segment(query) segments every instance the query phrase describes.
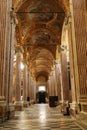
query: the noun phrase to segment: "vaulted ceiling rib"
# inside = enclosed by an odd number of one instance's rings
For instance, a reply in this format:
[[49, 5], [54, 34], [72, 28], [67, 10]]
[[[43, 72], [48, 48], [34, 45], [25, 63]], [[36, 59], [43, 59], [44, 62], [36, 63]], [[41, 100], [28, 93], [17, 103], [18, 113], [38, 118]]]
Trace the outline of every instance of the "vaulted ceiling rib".
[[[48, 76], [51, 70], [51, 68], [56, 57], [56, 47], [61, 44], [61, 37], [63, 22], [65, 17], [66, 11], [68, 6], [63, 5], [66, 4], [63, 2], [62, 4], [60, 0], [24, 0], [20, 0], [18, 4], [16, 0], [14, 0], [15, 6], [15, 12], [18, 20], [18, 24], [16, 28], [16, 32], [17, 44], [18, 44], [24, 48], [24, 58], [28, 61], [28, 65], [36, 79], [40, 75]], [[67, 1], [69, 0], [65, 0]]]

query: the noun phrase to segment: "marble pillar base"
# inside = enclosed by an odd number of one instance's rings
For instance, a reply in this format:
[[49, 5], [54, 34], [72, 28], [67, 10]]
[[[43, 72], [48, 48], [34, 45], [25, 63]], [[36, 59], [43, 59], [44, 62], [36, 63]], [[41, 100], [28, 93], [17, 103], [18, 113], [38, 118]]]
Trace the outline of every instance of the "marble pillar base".
[[8, 106], [8, 119], [10, 119], [14, 118], [15, 114], [15, 107], [11, 102]]
[[63, 104], [63, 101], [61, 100], [59, 100], [59, 104]]
[[22, 111], [23, 109], [23, 102], [19, 101], [16, 101], [14, 104], [16, 112], [17, 111]]
[[81, 111], [86, 112], [87, 112], [87, 95], [82, 95], [84, 96], [80, 96], [79, 102], [79, 106], [81, 109]]
[[76, 103], [75, 102], [71, 102], [73, 103], [70, 103], [70, 115], [71, 115], [75, 117], [78, 112], [78, 107]]
[[5, 119], [7, 115], [7, 105], [6, 101], [0, 101], [0, 116], [4, 118]]
[[30, 105], [36, 104], [34, 103], [36, 102], [32, 99], [31, 101], [30, 99]]
[[86, 112], [87, 112], [87, 103], [82, 103], [81, 106], [81, 111]]
[[23, 101], [23, 107], [29, 107], [29, 103], [27, 101]]

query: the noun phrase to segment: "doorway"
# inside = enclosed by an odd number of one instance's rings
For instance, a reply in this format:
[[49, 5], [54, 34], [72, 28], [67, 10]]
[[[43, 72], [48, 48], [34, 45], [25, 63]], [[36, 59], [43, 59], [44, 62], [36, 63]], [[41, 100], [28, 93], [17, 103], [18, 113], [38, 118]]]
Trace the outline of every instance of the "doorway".
[[46, 86], [39, 86], [38, 89], [38, 91], [36, 95], [37, 103], [46, 103], [47, 92], [46, 91]]
[[46, 103], [46, 92], [42, 91], [40, 92], [38, 92], [38, 99], [39, 103]]

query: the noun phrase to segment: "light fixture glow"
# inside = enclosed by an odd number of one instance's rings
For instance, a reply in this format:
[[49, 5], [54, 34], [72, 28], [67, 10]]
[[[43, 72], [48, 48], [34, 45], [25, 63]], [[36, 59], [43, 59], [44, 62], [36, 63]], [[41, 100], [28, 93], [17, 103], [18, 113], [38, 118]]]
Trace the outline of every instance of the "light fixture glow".
[[45, 86], [39, 86], [39, 91], [46, 91], [46, 90]]
[[20, 65], [21, 70], [25, 69], [24, 68], [24, 64], [22, 62]]
[[16, 60], [16, 55], [14, 55], [14, 63]]

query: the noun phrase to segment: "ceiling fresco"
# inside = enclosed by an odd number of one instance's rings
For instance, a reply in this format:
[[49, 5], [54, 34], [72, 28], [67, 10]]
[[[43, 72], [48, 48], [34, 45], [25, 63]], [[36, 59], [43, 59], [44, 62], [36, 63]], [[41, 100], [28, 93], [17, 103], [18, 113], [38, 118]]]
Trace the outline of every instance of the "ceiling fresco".
[[55, 14], [50, 12], [54, 12], [54, 11], [51, 6], [46, 2], [48, 1], [42, 0], [37, 0], [39, 1], [36, 0], [32, 2], [32, 5], [31, 3], [27, 11], [29, 11], [28, 15], [28, 19], [33, 21], [36, 22], [47, 22], [53, 19], [54, 15]]
[[35, 32], [32, 36], [32, 43], [36, 44], [40, 44], [38, 45], [43, 44], [48, 44], [50, 42], [51, 38], [50, 33], [49, 35], [46, 31], [42, 30], [39, 30]]
[[29, 68], [33, 76], [37, 79], [39, 75], [40, 76], [45, 76], [47, 80], [47, 78], [49, 75], [54, 62], [52, 61], [56, 60], [56, 52], [57, 46], [61, 44], [61, 40], [62, 30], [64, 19], [66, 15], [66, 13], [68, 9], [68, 0], [45, 0], [19, 0], [19, 3], [17, 0], [13, 0], [13, 4], [16, 15], [18, 21], [18, 25], [16, 27], [16, 34], [17, 44], [15, 45], [19, 45], [23, 47], [24, 51], [24, 58], [27, 60]]

